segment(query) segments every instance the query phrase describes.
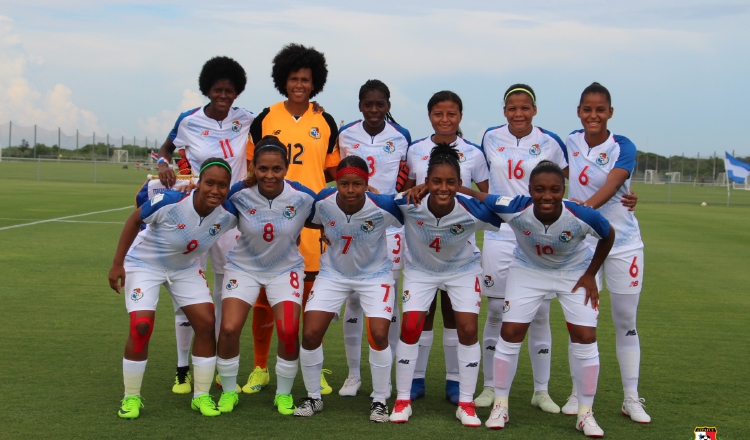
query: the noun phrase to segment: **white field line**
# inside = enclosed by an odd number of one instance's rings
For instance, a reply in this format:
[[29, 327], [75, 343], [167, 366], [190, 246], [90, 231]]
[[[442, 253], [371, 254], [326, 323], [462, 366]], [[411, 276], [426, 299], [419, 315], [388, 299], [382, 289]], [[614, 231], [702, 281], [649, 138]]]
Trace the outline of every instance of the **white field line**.
[[124, 207], [106, 210], [68, 216], [51, 219], [43, 220], [27, 223], [17, 225], [13, 225], [4, 227], [0, 227], [0, 231], [10, 229], [34, 225], [51, 222], [55, 222], [79, 217], [98, 214], [105, 213], [127, 209], [133, 209], [133, 205], [129, 205]]

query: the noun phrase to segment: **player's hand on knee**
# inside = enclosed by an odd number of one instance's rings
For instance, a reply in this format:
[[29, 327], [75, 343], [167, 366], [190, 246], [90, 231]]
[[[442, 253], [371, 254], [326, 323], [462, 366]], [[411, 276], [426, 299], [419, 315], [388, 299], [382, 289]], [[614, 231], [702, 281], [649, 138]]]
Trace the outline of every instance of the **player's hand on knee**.
[[108, 278], [110, 287], [114, 290], [119, 294], [121, 293], [121, 289], [124, 287], [126, 274], [123, 266], [121, 265], [117, 266], [113, 265], [109, 272]]
[[591, 306], [593, 310], [598, 310], [599, 300], [599, 294], [595, 276], [588, 274], [583, 274], [578, 281], [571, 292], [574, 292], [580, 288], [585, 288], [585, 297], [584, 306], [591, 302]]

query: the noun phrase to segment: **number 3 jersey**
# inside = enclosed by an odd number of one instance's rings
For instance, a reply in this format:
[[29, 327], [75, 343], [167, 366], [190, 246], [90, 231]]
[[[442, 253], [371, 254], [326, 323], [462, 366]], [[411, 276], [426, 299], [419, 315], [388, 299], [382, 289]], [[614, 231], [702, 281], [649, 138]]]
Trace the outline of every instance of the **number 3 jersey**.
[[395, 202], [403, 214], [407, 247], [405, 255], [407, 268], [431, 274], [443, 275], [480, 270], [481, 253], [469, 240], [477, 230], [498, 230], [501, 222], [500, 218], [478, 200], [457, 195], [453, 209], [449, 214], [437, 219], [428, 209], [429, 195], [424, 198], [419, 205], [406, 204], [406, 200], [402, 193], [395, 197]]
[[223, 158], [228, 162], [232, 170], [232, 184], [244, 179], [247, 173], [246, 150], [246, 145], [251, 124], [255, 116], [250, 112], [242, 108], [232, 107], [224, 120], [220, 121], [212, 119], [205, 115], [204, 106], [182, 113], [178, 118], [174, 127], [169, 134], [169, 138], [178, 149], [184, 148], [193, 173], [199, 174], [200, 167], [206, 159], [213, 157]]
[[297, 182], [285, 181], [283, 191], [271, 201], [259, 193], [257, 186], [247, 187], [242, 180], [231, 188], [228, 199], [235, 205], [239, 216], [239, 228], [241, 235], [232, 251], [227, 255], [227, 267], [237, 270], [256, 272], [263, 272], [270, 275], [278, 275], [304, 263], [296, 242], [305, 222], [311, 218], [312, 210], [316, 194]]
[[546, 226], [539, 221], [534, 214], [532, 200], [529, 196], [512, 197], [493, 195], [488, 195], [483, 203], [512, 228], [518, 244], [514, 251], [515, 261], [510, 265], [518, 265], [539, 270], [587, 270], [594, 251], [582, 241], [590, 234], [598, 239], [606, 237], [610, 234], [610, 223], [596, 210], [568, 201], [564, 201], [561, 216], [552, 225]]
[[238, 225], [238, 212], [231, 203], [225, 202], [206, 217], [201, 217], [195, 210], [193, 203], [194, 191], [187, 195], [174, 191], [165, 191], [144, 202], [141, 207], [141, 218], [149, 227], [139, 233], [125, 258], [125, 267], [140, 267], [165, 270], [180, 270], [199, 265], [198, 257], [207, 252], [223, 233]]
[[636, 149], [635, 145], [626, 137], [612, 134], [603, 144], [590, 148], [584, 138], [584, 130], [578, 130], [568, 135], [567, 144], [570, 159], [569, 178], [569, 197], [586, 201], [603, 187], [611, 170], [615, 168], [622, 168], [630, 174], [627, 179], [614, 196], [597, 210], [612, 224], [616, 231], [615, 247], [641, 244], [641, 238], [639, 224], [633, 212], [621, 204], [622, 195], [630, 193], [631, 179], [635, 167]]
[[336, 279], [345, 278], [377, 278], [391, 275], [393, 262], [388, 253], [386, 234], [386, 229], [391, 226], [400, 227], [403, 223], [403, 217], [393, 200], [393, 196], [377, 195], [367, 192], [365, 196], [365, 203], [362, 209], [353, 215], [347, 215], [339, 207], [336, 200], [338, 192], [334, 187], [323, 190], [317, 197], [312, 223], [323, 225], [326, 237], [330, 243], [325, 253], [321, 257], [321, 265], [320, 276]]

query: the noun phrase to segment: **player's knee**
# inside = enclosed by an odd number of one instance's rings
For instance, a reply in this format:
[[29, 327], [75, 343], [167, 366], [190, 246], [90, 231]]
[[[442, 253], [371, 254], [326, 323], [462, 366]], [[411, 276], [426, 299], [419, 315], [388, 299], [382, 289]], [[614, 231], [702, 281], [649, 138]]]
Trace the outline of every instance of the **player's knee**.
[[220, 339], [237, 340], [240, 338], [242, 327], [239, 323], [234, 322], [230, 322], [226, 319], [222, 319], [220, 330]]
[[374, 350], [379, 351], [383, 350], [388, 347], [389, 342], [388, 341], [388, 327], [384, 328], [368, 328], [368, 340], [369, 344]]
[[154, 321], [152, 316], [146, 316], [136, 317], [136, 312], [130, 312], [130, 336], [134, 343], [134, 353], [140, 353], [143, 351], [149, 340], [153, 331], [153, 325]]
[[472, 345], [477, 342], [478, 338], [478, 325], [476, 321], [472, 322], [463, 322], [458, 324], [456, 328], [459, 341], [463, 345]]
[[501, 328], [501, 335], [502, 339], [508, 342], [515, 343], [522, 342], [525, 336], [526, 332], [527, 325], [516, 323], [512, 323], [504, 322]]
[[424, 324], [424, 318], [420, 312], [414, 312], [406, 312], [403, 317], [401, 329], [401, 340], [409, 345], [416, 344], [419, 340]]
[[313, 350], [320, 346], [324, 335], [316, 329], [311, 329], [308, 327], [303, 327], [302, 347], [308, 350]]
[[193, 318], [191, 325], [193, 329], [196, 334], [212, 333], [215, 332], [215, 317], [212, 312], [203, 316]]
[[298, 339], [299, 329], [299, 320], [294, 311], [294, 303], [289, 301], [284, 301], [283, 304], [285, 319], [277, 320], [276, 323], [279, 340], [284, 344], [286, 353], [294, 353], [296, 349], [296, 343]]

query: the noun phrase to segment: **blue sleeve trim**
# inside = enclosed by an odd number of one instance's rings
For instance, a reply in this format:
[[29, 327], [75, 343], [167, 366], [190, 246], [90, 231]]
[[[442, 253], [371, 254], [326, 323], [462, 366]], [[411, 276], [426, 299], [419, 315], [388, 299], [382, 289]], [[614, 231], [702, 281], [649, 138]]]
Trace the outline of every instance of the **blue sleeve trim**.
[[558, 135], [550, 131], [544, 129], [540, 127], [538, 127], [542, 132], [550, 137], [554, 140], [555, 140], [562, 150], [565, 158], [566, 162], [569, 162], [567, 149], [565, 144]]
[[521, 195], [513, 197], [490, 194], [485, 199], [483, 203], [492, 211], [499, 214], [511, 214], [521, 212], [523, 211], [533, 204], [531, 197]]
[[187, 111], [180, 114], [173, 128], [169, 134], [169, 140], [174, 141], [177, 136], [179, 126], [182, 120], [186, 117], [193, 114], [202, 108], [198, 107]]
[[402, 135], [406, 140], [408, 145], [412, 144], [411, 143], [411, 137], [410, 133], [407, 129], [403, 127], [398, 124], [390, 122], [386, 122], [389, 124]]
[[311, 190], [307, 187], [303, 185], [298, 182], [289, 180], [285, 180], [291, 187], [298, 191], [304, 192], [305, 193], [309, 195], [314, 200], [316, 199], [317, 195], [314, 191]]
[[635, 167], [637, 150], [634, 144], [626, 137], [619, 135], [614, 135], [614, 140], [618, 143], [620, 152], [617, 162], [615, 163], [614, 168], [621, 168], [627, 170], [631, 176]]
[[337, 192], [337, 188], [335, 187], [327, 187], [320, 191], [316, 196], [316, 203], [320, 202], [320, 201], [324, 200]]
[[[157, 196], [144, 202], [141, 208], [141, 219], [146, 219], [160, 209], [166, 206], [177, 203], [185, 198], [189, 196], [176, 191], [169, 190], [160, 194], [162, 197]], [[153, 203], [155, 199], [159, 201], [157, 203]]]
[[391, 196], [383, 195], [378, 195], [366, 192], [367, 197], [379, 208], [387, 212], [397, 219], [402, 226], [404, 222], [403, 216], [400, 209], [399, 209]]
[[502, 222], [502, 220], [496, 215], [484, 204], [477, 199], [469, 198], [459, 195], [456, 196], [456, 201], [468, 211], [474, 217], [484, 222], [499, 228]]
[[585, 130], [581, 129], [578, 129], [580, 130], [575, 130], [570, 133], [569, 135], [572, 135], [577, 133], [581, 133]]
[[592, 227], [601, 238], [605, 238], [609, 235], [610, 227], [609, 221], [597, 211], [589, 207], [586, 207], [570, 201], [564, 201], [564, 206], [579, 219]]
[[346, 124], [339, 129], [338, 132], [340, 134], [344, 131], [348, 129], [361, 122], [363, 121], [360, 119]]
[[239, 218], [239, 212], [234, 204], [228, 200], [222, 204], [223, 209], [224, 209], [231, 214], [236, 217]]
[[143, 205], [148, 199], [148, 187], [149, 181], [146, 181], [136, 194], [135, 199], [136, 208], [137, 208]]
[[235, 194], [240, 191], [244, 189], [245, 189], [245, 185], [244, 180], [236, 183], [231, 187], [227, 197], [228, 200]]
[[423, 137], [425, 138], [418, 139], [414, 141], [411, 144], [410, 142], [410, 146], [413, 145], [414, 145], [426, 139], [427, 139], [427, 137]]

